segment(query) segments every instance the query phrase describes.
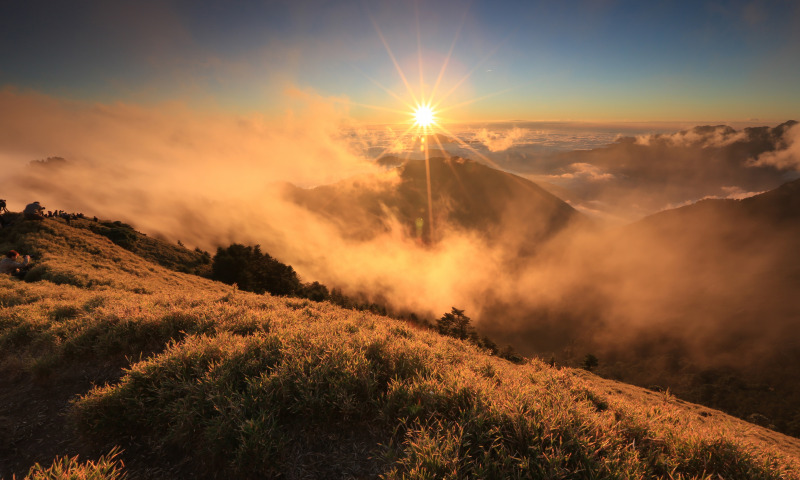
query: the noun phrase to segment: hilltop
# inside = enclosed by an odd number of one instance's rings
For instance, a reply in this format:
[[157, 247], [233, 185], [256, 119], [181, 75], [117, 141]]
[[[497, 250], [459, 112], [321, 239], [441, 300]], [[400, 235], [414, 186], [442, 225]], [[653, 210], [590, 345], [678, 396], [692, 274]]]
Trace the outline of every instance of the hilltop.
[[0, 247], [32, 254], [37, 264], [25, 282], [0, 277], [0, 403], [6, 406], [1, 417], [0, 476], [24, 475], [35, 462], [42, 465], [34, 473], [66, 466], [91, 471], [90, 459], [96, 459], [101, 478], [115, 478], [114, 469], [126, 471], [130, 478], [250, 477], [315, 478], [645, 478], [796, 478], [800, 473], [800, 442], [675, 397], [605, 380], [583, 371], [550, 366], [535, 359], [519, 366], [482, 352], [475, 347], [401, 321], [306, 300], [252, 294], [190, 274], [173, 271], [130, 252], [79, 222], [69, 226], [56, 219], [39, 223], [25, 222], [0, 230]]

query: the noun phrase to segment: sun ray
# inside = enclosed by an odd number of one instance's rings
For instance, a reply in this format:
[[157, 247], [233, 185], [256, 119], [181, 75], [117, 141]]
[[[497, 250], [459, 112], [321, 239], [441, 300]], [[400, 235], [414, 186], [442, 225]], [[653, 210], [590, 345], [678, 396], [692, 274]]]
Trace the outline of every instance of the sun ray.
[[[400, 123], [409, 125], [404, 132], [393, 138], [391, 144], [385, 147], [372, 161], [376, 161], [398, 146], [409, 134], [419, 141], [419, 147], [425, 160], [428, 228], [428, 241], [432, 243], [435, 239], [434, 210], [431, 171], [431, 142], [435, 143], [443, 154], [450, 156], [436, 133], [441, 132], [451, 138], [458, 145], [472, 154], [486, 164], [502, 170], [500, 166], [444, 126], [448, 119], [441, 116], [446, 112], [506, 93], [513, 89], [507, 89], [440, 108], [448, 98], [460, 88], [482, 65], [486, 63], [513, 34], [513, 32], [500, 42], [465, 75], [461, 78], [442, 96], [438, 95], [463, 27], [466, 23], [467, 11], [463, 14], [462, 21], [458, 28], [432, 88], [426, 93], [424, 64], [419, 6], [415, 3], [418, 65], [419, 71], [419, 88], [415, 91], [408, 80], [375, 19], [370, 15], [374, 28], [406, 90], [411, 102], [361, 71], [365, 77], [408, 109], [404, 111], [385, 107], [354, 103], [358, 106], [407, 115], [406, 120]], [[413, 149], [404, 148], [404, 160], [409, 161], [412, 157]], [[449, 168], [458, 176], [452, 164]], [[459, 183], [464, 188], [460, 178], [455, 178]]]
[[[501, 171], [505, 171], [505, 169], [501, 166], [486, 156], [477, 151], [470, 145], [463, 141], [447, 129], [439, 125], [439, 128], [450, 137], [455, 139], [462, 147], [467, 149], [476, 155], [482, 160], [494, 168]], [[532, 189], [531, 184], [522, 178], [512, 175], [510, 180], [527, 189]]]
[[419, 6], [417, 2], [415, 2], [416, 23], [417, 31], [418, 57], [418, 62], [420, 86], [420, 93], [421, 101], [425, 103], [424, 78], [424, 74], [422, 52], [421, 30], [420, 26], [419, 17]]
[[374, 84], [405, 105], [412, 110], [413, 106], [405, 100], [399, 95], [370, 76], [361, 70], [356, 67], [354, 67], [357, 71]]
[[343, 103], [360, 107], [365, 108], [393, 113], [403, 115], [407, 114], [408, 110], [401, 110], [394, 108], [362, 103], [353, 101], [348, 99], [334, 99], [331, 101], [339, 103]]
[[[385, 148], [376, 156], [372, 159], [372, 163], [378, 160], [393, 148], [396, 145], [392, 144]], [[414, 129], [415, 126], [413, 124], [397, 137], [401, 138], [405, 137], [410, 131]], [[405, 159], [408, 160], [408, 154]]]
[[503, 90], [499, 91], [476, 98], [472, 99], [456, 104], [445, 107], [437, 110], [438, 113], [444, 113], [451, 110], [462, 107], [481, 101], [491, 98], [495, 96], [505, 94], [515, 89], [513, 88], [508, 88]]
[[430, 161], [428, 148], [425, 148], [425, 158], [426, 176], [427, 198], [428, 209], [429, 233], [429, 242], [433, 244], [435, 240], [434, 229], [433, 204], [432, 199], [432, 187], [430, 169]]
[[503, 170], [502, 167], [495, 162], [478, 151], [473, 147], [467, 143], [462, 140], [457, 136], [441, 125], [437, 126], [449, 137], [455, 139], [460, 146], [468, 150], [478, 156], [482, 160], [489, 164], [493, 167], [499, 170]]
[[492, 57], [499, 49], [514, 33], [512, 32], [490, 52], [485, 56], [463, 77], [442, 97], [437, 102], [434, 106], [436, 108], [461, 86], [467, 79], [472, 76], [477, 69]]
[[[465, 195], [468, 195], [468, 191], [457, 171], [453, 166], [452, 162], [446, 162], [455, 179], [459, 187]], [[434, 137], [434, 138], [440, 149], [444, 152], [446, 152], [444, 146], [440, 141], [438, 137]]]
[[451, 58], [459, 37], [461, 30], [466, 22], [466, 18], [468, 10], [468, 8], [466, 8], [462, 17], [461, 23], [456, 31], [453, 41], [443, 63], [438, 76], [431, 93], [431, 99], [435, 98], [440, 84], [448, 65]]
[[400, 66], [386, 40], [382, 32], [378, 26], [374, 18], [370, 15], [373, 25], [385, 48], [389, 56], [402, 80], [408, 92], [412, 98], [414, 103], [419, 103], [419, 102], [403, 72]]

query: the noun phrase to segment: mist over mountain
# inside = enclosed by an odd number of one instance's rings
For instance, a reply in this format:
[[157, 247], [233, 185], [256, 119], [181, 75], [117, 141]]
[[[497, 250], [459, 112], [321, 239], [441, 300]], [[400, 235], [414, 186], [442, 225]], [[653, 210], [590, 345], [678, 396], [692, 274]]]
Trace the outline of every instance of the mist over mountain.
[[[517, 122], [479, 126], [464, 126], [456, 130], [451, 142], [428, 142], [433, 156], [458, 156], [471, 159], [530, 179], [581, 211], [600, 220], [619, 225], [631, 222], [658, 211], [686, 205], [705, 198], [742, 198], [773, 189], [785, 182], [797, 178], [800, 128], [791, 120], [773, 127], [757, 126], [735, 128], [727, 125], [703, 125], [677, 131], [662, 125], [620, 125], [615, 127], [551, 122]], [[377, 146], [364, 150], [370, 155], [379, 157], [379, 163], [401, 164], [404, 158], [423, 158], [416, 143], [400, 141], [391, 131], [381, 136], [373, 132], [368, 138]]]
[[394, 181], [381, 183], [374, 189], [362, 178], [356, 177], [333, 184], [307, 189], [287, 187], [286, 196], [293, 202], [334, 222], [345, 237], [364, 240], [374, 238], [380, 233], [389, 231], [393, 223], [398, 222], [410, 237], [428, 243], [438, 241], [435, 231], [437, 224], [444, 230], [479, 233], [488, 240], [519, 246], [519, 253], [530, 252], [538, 243], [551, 237], [572, 223], [587, 220], [574, 209], [533, 182], [509, 173], [496, 170], [476, 162], [456, 157], [438, 157], [429, 160], [434, 229], [432, 238], [428, 211], [426, 162], [422, 160], [408, 160], [391, 172], [397, 176]]
[[[785, 401], [800, 396], [796, 383], [785, 381], [800, 373], [800, 342], [794, 334], [800, 326], [800, 263], [795, 253], [800, 250], [800, 179], [771, 191], [743, 199], [707, 199], [695, 204], [655, 214], [628, 226], [602, 229], [531, 183], [473, 162], [436, 159], [431, 161], [435, 205], [458, 207], [441, 210], [436, 222], [451, 232], [469, 232], [490, 258], [496, 274], [475, 288], [469, 306], [476, 316], [480, 330], [528, 355], [553, 356], [564, 362], [577, 362], [589, 351], [603, 358], [605, 374], [643, 385], [666, 385], [680, 394], [744, 415], [757, 411], [779, 423], [782, 430], [799, 433], [795, 409]], [[412, 236], [414, 215], [425, 216], [425, 163], [412, 160], [399, 170], [398, 181], [380, 192], [360, 188], [357, 179], [308, 190], [290, 189], [292, 200], [336, 223], [343, 231], [360, 237], [387, 228], [389, 221], [399, 221]], [[726, 378], [739, 386], [728, 391], [716, 384]], [[366, 233], [357, 229], [364, 217], [372, 220]], [[741, 400], [741, 390], [749, 391], [746, 402]], [[378, 297], [391, 300], [391, 292]]]
[[[0, 17], [0, 236], [6, 276], [0, 278], [0, 407], [0, 477], [26, 476], [26, 467], [66, 451], [123, 460], [136, 458], [135, 478], [575, 478], [800, 479], [800, 94], [800, 1], [743, 0], [686, 2], [422, 0], [407, 1], [89, 2], [4, 2]], [[752, 424], [794, 437], [788, 450], [753, 447], [765, 432]], [[101, 452], [61, 427], [80, 428]], [[714, 408], [738, 417], [735, 429]], [[672, 409], [689, 401], [703, 408]]]

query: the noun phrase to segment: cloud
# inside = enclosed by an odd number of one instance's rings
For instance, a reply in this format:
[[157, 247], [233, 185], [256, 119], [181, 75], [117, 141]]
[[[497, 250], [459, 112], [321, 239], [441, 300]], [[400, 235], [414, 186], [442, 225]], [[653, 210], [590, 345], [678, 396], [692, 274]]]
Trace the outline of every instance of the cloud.
[[[398, 180], [396, 174], [378, 167], [362, 152], [364, 145], [348, 134], [353, 126], [337, 102], [302, 91], [292, 90], [293, 108], [279, 118], [199, 110], [176, 104], [149, 106], [129, 104], [93, 104], [60, 100], [40, 94], [7, 89], [0, 92], [0, 146], [0, 154], [10, 165], [0, 182], [0, 189], [12, 210], [18, 210], [35, 198], [47, 208], [78, 212], [132, 224], [141, 231], [207, 249], [235, 242], [262, 245], [267, 252], [294, 266], [306, 281], [315, 280], [384, 299], [395, 307], [432, 315], [458, 304], [477, 310], [475, 294], [485, 286], [488, 275], [500, 275], [492, 248], [477, 236], [440, 227], [442, 247], [429, 249], [407, 236], [405, 227], [388, 217], [388, 229], [360, 242], [341, 230], [335, 219], [321, 216], [284, 199], [284, 182], [307, 187], [327, 184], [357, 176], [360, 191], [388, 189]], [[68, 164], [58, 169], [28, 167], [29, 161], [58, 155], [67, 159]], [[402, 140], [396, 132], [380, 130], [376, 136]], [[359, 205], [343, 206], [359, 213]], [[366, 139], [367, 145], [382, 140]]]
[[[762, 192], [775, 188], [789, 179], [776, 163], [784, 166], [792, 165], [797, 134], [791, 122], [773, 127], [750, 127], [738, 130], [725, 126], [701, 126], [670, 134], [656, 134], [634, 137], [623, 137], [605, 147], [588, 150], [558, 153], [538, 160], [535, 179], [553, 184], [562, 191], [561, 196], [580, 208], [596, 211], [599, 204], [604, 210], [599, 217], [618, 218], [633, 221], [658, 211], [710, 197], [724, 198], [734, 193], [743, 197], [748, 192]], [[736, 186], [738, 192], [726, 192], [726, 188]], [[589, 206], [590, 201], [600, 202]]]
[[763, 191], [759, 191], [755, 192], [751, 191], [746, 191], [740, 187], [736, 186], [722, 186], [723, 196], [716, 198], [721, 198], [739, 200], [752, 197], [760, 194], [765, 192]]
[[736, 142], [746, 140], [748, 136], [744, 130], [738, 131], [729, 126], [721, 125], [715, 126], [698, 126], [691, 129], [678, 132], [671, 134], [653, 134], [637, 136], [635, 141], [639, 145], [649, 146], [662, 145], [673, 147], [683, 147], [716, 148], [728, 146]]
[[492, 152], [504, 151], [514, 147], [519, 140], [526, 138], [528, 131], [517, 127], [505, 131], [499, 132], [491, 132], [485, 128], [479, 130], [474, 134], [473, 139], [482, 143]]
[[789, 170], [800, 171], [800, 124], [795, 124], [786, 131], [784, 135], [782, 148], [781, 148], [758, 155], [756, 159], [751, 162], [751, 165], [760, 167], [771, 166], [781, 170]]
[[603, 171], [601, 168], [588, 163], [573, 163], [566, 167], [567, 172], [559, 174], [539, 177], [546, 180], [582, 180], [592, 182], [601, 181], [605, 181], [613, 179], [614, 175]]
[[[338, 120], [341, 116], [334, 105], [304, 93], [298, 93], [296, 105], [285, 117], [277, 120], [258, 115], [234, 115], [211, 111], [199, 111], [177, 104], [164, 104], [148, 107], [131, 104], [92, 104], [64, 101], [37, 94], [5, 89], [0, 92], [0, 107], [5, 113], [0, 121], [0, 137], [5, 155], [15, 155], [20, 163], [53, 155], [84, 162], [101, 172], [105, 168], [122, 169], [128, 175], [142, 175], [143, 185], [171, 181], [180, 191], [182, 183], [189, 187], [192, 182], [200, 182], [214, 191], [214, 185], [240, 184], [242, 189], [257, 188], [267, 181], [290, 181], [302, 184], [320, 184], [363, 170], [367, 165], [351, 151], [346, 143], [339, 141]], [[246, 171], [269, 172], [269, 176], [244, 175]]]
[[[372, 164], [356, 153], [352, 145], [343, 139], [338, 125], [342, 115], [336, 104], [304, 92], [295, 92], [295, 107], [279, 120], [256, 115], [238, 115], [193, 109], [177, 104], [146, 106], [127, 104], [92, 104], [59, 100], [44, 95], [7, 89], [0, 92], [0, 143], [7, 167], [0, 185], [10, 208], [20, 209], [34, 196], [49, 208], [73, 211], [130, 222], [145, 231], [181, 239], [186, 243], [208, 248], [236, 239], [252, 241], [278, 229], [268, 225], [291, 225], [272, 185], [285, 181], [308, 186], [328, 183], [349, 176], [377, 171]], [[56, 173], [26, 168], [27, 161], [60, 155], [69, 161], [69, 166]], [[194, 225], [183, 224], [189, 218]]]

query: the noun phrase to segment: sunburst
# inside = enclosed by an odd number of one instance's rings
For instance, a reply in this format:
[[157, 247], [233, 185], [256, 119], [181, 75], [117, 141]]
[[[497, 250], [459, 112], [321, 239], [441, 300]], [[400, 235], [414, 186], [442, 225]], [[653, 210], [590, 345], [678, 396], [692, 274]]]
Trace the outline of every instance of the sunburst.
[[[487, 163], [499, 168], [494, 162], [482, 154], [445, 127], [446, 120], [441, 116], [446, 112], [509, 91], [507, 90], [461, 102], [455, 105], [445, 105], [445, 101], [484, 63], [494, 54], [503, 42], [499, 44], [471, 70], [442, 95], [438, 93], [443, 79], [467, 15], [465, 10], [464, 16], [451, 45], [432, 90], [426, 92], [424, 86], [421, 37], [419, 29], [419, 19], [417, 19], [417, 37], [419, 53], [420, 83], [418, 91], [412, 87], [391, 49], [386, 39], [374, 18], [370, 15], [374, 27], [406, 90], [406, 96], [397, 93], [365, 74], [364, 76], [407, 108], [402, 110], [363, 104], [357, 104], [366, 107], [406, 115], [408, 128], [400, 134], [400, 138], [411, 134], [418, 141], [425, 158], [428, 212], [428, 225], [431, 242], [434, 240], [433, 208], [431, 190], [429, 146], [430, 141], [435, 142], [441, 151], [445, 150], [437, 133], [441, 132], [461, 147], [468, 150]], [[376, 156], [376, 160], [394, 148], [390, 146]], [[421, 228], [418, 222], [417, 229]], [[405, 157], [409, 158], [410, 152]]]
[[430, 103], [416, 105], [413, 114], [415, 125], [425, 130], [431, 129], [432, 127], [436, 125], [436, 113], [430, 104]]

